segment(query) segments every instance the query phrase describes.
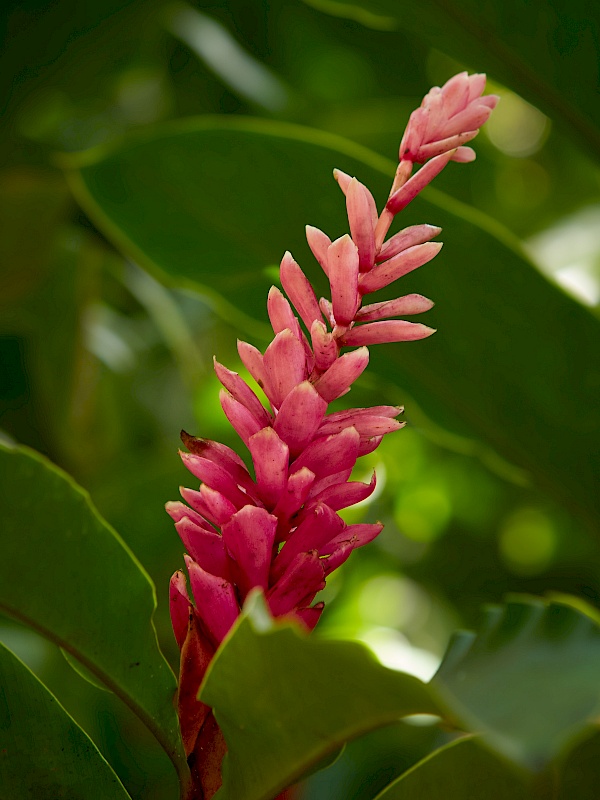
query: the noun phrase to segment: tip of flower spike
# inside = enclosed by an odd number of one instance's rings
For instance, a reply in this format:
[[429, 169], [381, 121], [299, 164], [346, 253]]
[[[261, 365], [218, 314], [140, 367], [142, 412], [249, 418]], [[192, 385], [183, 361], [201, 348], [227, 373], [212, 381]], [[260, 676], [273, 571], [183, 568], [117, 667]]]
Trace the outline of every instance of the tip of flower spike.
[[[475, 74], [470, 76], [465, 72], [461, 72], [448, 80], [441, 88], [435, 87], [425, 96], [420, 107], [412, 113], [400, 146], [400, 159], [423, 164], [435, 157], [465, 144], [476, 136], [480, 127], [486, 122], [497, 102], [497, 97], [493, 95], [481, 96], [485, 88], [486, 79], [484, 74]], [[453, 155], [452, 160], [464, 163], [473, 159], [472, 151], [468, 150]]]

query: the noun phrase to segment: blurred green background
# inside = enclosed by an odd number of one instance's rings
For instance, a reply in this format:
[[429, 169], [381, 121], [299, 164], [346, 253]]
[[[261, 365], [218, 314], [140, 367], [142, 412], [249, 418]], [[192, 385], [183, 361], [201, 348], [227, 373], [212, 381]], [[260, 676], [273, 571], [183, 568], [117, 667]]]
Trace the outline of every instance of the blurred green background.
[[[360, 638], [385, 662], [426, 678], [434, 672], [453, 628], [476, 625], [481, 604], [500, 601], [508, 592], [571, 592], [600, 606], [600, 542], [593, 507], [590, 451], [597, 459], [598, 307], [600, 300], [600, 191], [598, 115], [599, 11], [588, 3], [507, 3], [506, 19], [488, 3], [458, 2], [445, 11], [460, 36], [432, 1], [403, 17], [405, 2], [364, 4], [223, 1], [210, 3], [128, 2], [8, 2], [3, 5], [0, 156], [0, 434], [39, 450], [75, 477], [140, 559], [157, 586], [159, 605], [156, 620], [161, 646], [174, 668], [178, 655], [168, 619], [168, 577], [182, 564], [182, 547], [163, 506], [189, 478], [177, 458], [179, 429], [239, 446], [219, 407], [211, 355], [237, 369], [236, 336], [264, 345], [264, 308], [243, 309], [219, 284], [220, 262], [210, 241], [198, 251], [204, 292], [188, 281], [145, 271], [75, 199], [62, 170], [65, 154], [95, 147], [163, 122], [201, 115], [241, 115], [294, 123], [341, 135], [393, 161], [407, 116], [430, 86], [442, 83], [458, 70], [485, 71], [502, 102], [475, 143], [478, 156], [474, 165], [446, 170], [435, 186], [504, 226], [558, 290], [544, 320], [552, 336], [539, 364], [530, 362], [523, 318], [523, 344], [504, 354], [516, 377], [507, 394], [535, 393], [538, 365], [544, 377], [537, 389], [564, 420], [565, 441], [555, 440], [554, 423], [525, 412], [503, 427], [490, 417], [470, 429], [460, 423], [460, 407], [480, 396], [486, 376], [468, 365], [457, 375], [459, 402], [426, 378], [426, 350], [382, 352], [376, 371], [353, 391], [352, 404], [405, 403], [408, 425], [364, 460], [357, 474], [365, 480], [376, 467], [379, 487], [370, 503], [347, 513], [351, 521], [382, 519], [384, 533], [331, 578], [324, 595], [328, 605], [317, 635]], [[176, 797], [175, 779], [168, 761], [144, 728], [113, 696], [80, 679], [54, 646], [9, 619], [0, 618], [0, 638], [26, 661], [95, 740], [135, 799]], [[371, 734], [348, 747], [338, 762], [307, 782], [305, 797], [364, 800], [445, 739], [437, 728], [423, 727], [418, 749], [403, 724]], [[464, 283], [448, 302], [440, 289], [444, 254], [427, 272], [428, 287], [417, 272], [407, 289], [430, 295], [460, 325], [476, 308], [477, 286]], [[521, 311], [520, 284], [510, 296], [496, 298], [498, 338], [482, 342], [492, 369], [504, 330]], [[474, 239], [448, 238], [454, 258], [476, 266], [484, 284], [487, 255]], [[286, 207], [300, 233], [312, 187], [286, 183]], [[225, 169], [220, 201], [260, 188], [260, 170], [251, 184]], [[267, 249], [258, 258], [262, 294], [282, 252]], [[267, 241], [281, 211], [275, 197], [267, 195], [261, 238]], [[470, 347], [455, 334], [443, 345], [455, 356]], [[416, 379], [411, 385], [393, 359], [407, 358]], [[551, 460], [562, 461], [574, 488], [565, 485]], [[333, 238], [344, 233], [324, 218], [317, 221]], [[266, 187], [285, 180], [277, 174], [264, 177]], [[303, 265], [313, 279], [319, 269], [305, 258]], [[221, 156], [209, 149], [198, 155], [209, 162]]]

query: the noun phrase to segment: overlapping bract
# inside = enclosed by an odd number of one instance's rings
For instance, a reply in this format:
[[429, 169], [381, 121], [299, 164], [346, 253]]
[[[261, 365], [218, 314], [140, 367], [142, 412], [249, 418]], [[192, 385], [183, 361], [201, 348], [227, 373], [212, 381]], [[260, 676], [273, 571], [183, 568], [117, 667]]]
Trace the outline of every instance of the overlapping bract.
[[464, 145], [476, 137], [480, 128], [487, 120], [499, 99], [495, 94], [482, 97], [487, 77], [483, 74], [476, 74], [469, 76], [465, 71], [453, 77], [441, 87], [433, 87], [424, 98], [420, 107], [412, 113], [400, 146], [400, 160], [408, 159], [414, 162], [423, 163], [433, 158], [452, 151], [451, 159], [460, 162], [472, 161], [475, 157], [474, 150]]
[[[475, 151], [464, 145], [477, 136], [480, 128], [488, 119], [499, 99], [496, 95], [481, 96], [485, 88], [486, 78], [484, 74], [469, 75], [465, 71], [453, 77], [441, 87], [433, 87], [424, 98], [420, 107], [413, 111], [401, 142], [399, 154], [400, 162], [399, 172], [385, 209], [392, 215], [402, 210], [451, 161], [466, 163], [475, 159]], [[424, 165], [416, 174], [410, 177], [413, 163], [419, 163]]]
[[[435, 258], [442, 245], [433, 241], [441, 229], [425, 224], [409, 227], [384, 240], [393, 217], [451, 160], [470, 161], [462, 144], [472, 138], [495, 104], [495, 98], [481, 98], [486, 76], [461, 74], [427, 95], [421, 108], [414, 112], [402, 142], [400, 163], [387, 205], [379, 216], [372, 193], [355, 178], [336, 170], [334, 174], [345, 195], [350, 232], [332, 242], [325, 233], [309, 225], [306, 230], [309, 247], [329, 280], [331, 297], [318, 300], [306, 275], [289, 252], [281, 260], [280, 277], [284, 293], [272, 286], [266, 306], [275, 337], [263, 353], [246, 342], [238, 342], [239, 358], [266, 395], [266, 406], [240, 375], [215, 361], [215, 371], [223, 387], [220, 398], [224, 413], [250, 452], [254, 476], [235, 452], [222, 444], [182, 434], [188, 453], [180, 454], [187, 468], [200, 482], [199, 490], [181, 488], [182, 501], [166, 505], [187, 551], [186, 561], [194, 602], [190, 601], [183, 573], [177, 572], [171, 580], [171, 614], [176, 638], [182, 651], [179, 699], [179, 713], [186, 752], [192, 752], [209, 710], [194, 698], [207, 664], [236, 619], [247, 594], [254, 586], [263, 589], [273, 616], [292, 616], [310, 630], [318, 622], [324, 603], [313, 603], [328, 574], [342, 564], [354, 549], [370, 542], [381, 530], [381, 523], [347, 525], [337, 512], [369, 497], [375, 487], [375, 475], [369, 484], [349, 480], [357, 459], [377, 448], [384, 435], [402, 427], [396, 418], [403, 409], [395, 406], [380, 406], [327, 413], [328, 404], [346, 394], [368, 364], [370, 344], [419, 340], [435, 332], [425, 325], [395, 318], [429, 311], [433, 303], [417, 293], [364, 305], [364, 298]], [[413, 161], [428, 162], [410, 179]]]

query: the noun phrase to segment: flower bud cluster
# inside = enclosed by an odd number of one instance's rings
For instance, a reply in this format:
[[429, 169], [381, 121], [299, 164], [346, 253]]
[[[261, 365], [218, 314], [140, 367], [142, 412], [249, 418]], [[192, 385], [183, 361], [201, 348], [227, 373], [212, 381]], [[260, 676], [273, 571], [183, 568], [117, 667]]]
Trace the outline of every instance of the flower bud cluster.
[[495, 94], [482, 97], [487, 77], [483, 74], [474, 74], [470, 76], [464, 72], [453, 77], [441, 87], [433, 87], [424, 98], [419, 108], [412, 112], [409, 122], [401, 142], [399, 155], [400, 159], [421, 163], [444, 154], [451, 153], [449, 159], [460, 162], [467, 162], [475, 159], [475, 154], [472, 148], [463, 146], [476, 137], [481, 126], [486, 122], [499, 99]]
[[[329, 280], [330, 298], [317, 298], [306, 275], [288, 251], [279, 266], [282, 290], [272, 286], [266, 305], [275, 337], [263, 353], [247, 342], [238, 342], [239, 357], [264, 394], [265, 403], [239, 375], [214, 360], [216, 374], [223, 387], [220, 398], [224, 413], [250, 452], [253, 475], [235, 451], [218, 443], [182, 434], [188, 453], [180, 453], [186, 467], [200, 482], [199, 489], [181, 488], [182, 501], [166, 505], [186, 550], [186, 562], [194, 603], [190, 601], [183, 572], [176, 572], [171, 581], [171, 614], [175, 635], [182, 652], [179, 711], [186, 751], [191, 752], [208, 710], [194, 698], [208, 662], [236, 620], [249, 590], [261, 587], [274, 617], [292, 617], [309, 630], [315, 626], [323, 610], [323, 602], [313, 603], [329, 574], [347, 560], [353, 550], [373, 540], [382, 529], [381, 523], [347, 525], [338, 512], [369, 497], [375, 489], [375, 474], [369, 484], [349, 480], [358, 458], [376, 449], [385, 435], [402, 427], [399, 406], [378, 406], [327, 413], [329, 404], [346, 394], [368, 365], [370, 344], [423, 340], [435, 331], [422, 324], [396, 318], [427, 312], [434, 303], [417, 293], [365, 305], [364, 299], [436, 257], [442, 245], [433, 241], [441, 229], [424, 223], [406, 228], [384, 241], [391, 220], [440, 170], [438, 159], [468, 161], [462, 143], [474, 137], [496, 101], [480, 97], [486, 77], [462, 74], [427, 95], [421, 108], [413, 113], [402, 142], [400, 167], [388, 202], [380, 217], [370, 190], [355, 178], [336, 170], [334, 175], [345, 196], [350, 232], [333, 241], [318, 228], [306, 227], [308, 245]], [[413, 161], [428, 162], [410, 179]]]

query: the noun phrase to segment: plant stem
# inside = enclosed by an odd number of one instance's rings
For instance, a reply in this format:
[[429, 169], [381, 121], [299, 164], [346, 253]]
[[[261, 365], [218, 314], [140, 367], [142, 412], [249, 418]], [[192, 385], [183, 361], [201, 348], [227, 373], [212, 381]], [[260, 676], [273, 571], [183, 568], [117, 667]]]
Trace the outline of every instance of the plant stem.
[[[394, 216], [385, 206], [377, 223], [375, 231], [375, 239], [376, 251], [379, 251], [393, 220]], [[399, 163], [389, 195], [390, 197], [405, 184], [411, 174], [413, 165], [411, 161], [403, 161]]]

